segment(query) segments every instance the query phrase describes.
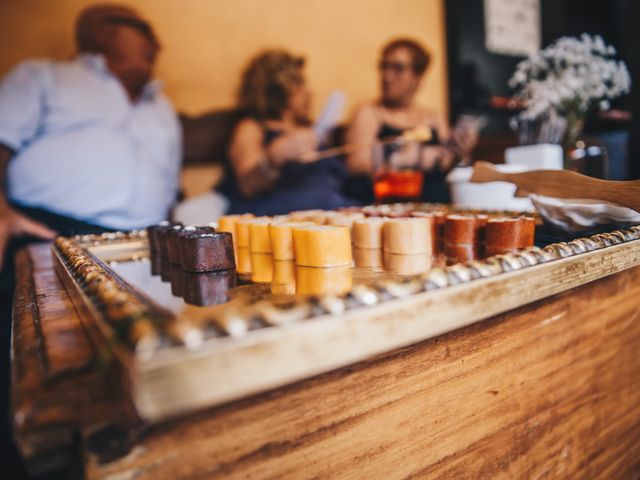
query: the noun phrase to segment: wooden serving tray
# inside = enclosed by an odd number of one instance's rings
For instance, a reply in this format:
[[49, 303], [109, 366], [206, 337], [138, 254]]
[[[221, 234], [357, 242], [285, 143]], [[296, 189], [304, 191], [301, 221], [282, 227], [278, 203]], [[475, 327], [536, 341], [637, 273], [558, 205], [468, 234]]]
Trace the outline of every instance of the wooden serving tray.
[[347, 295], [281, 299], [264, 294], [264, 285], [242, 286], [243, 293], [228, 303], [204, 309], [192, 317], [174, 313], [117, 273], [123, 262], [147, 262], [148, 248], [144, 231], [58, 239], [53, 247], [55, 268], [97, 346], [117, 359], [122, 371], [122, 380], [135, 413], [145, 422], [154, 422], [270, 389], [354, 363], [375, 355], [410, 345], [640, 264], [640, 226], [628, 229], [490, 258], [486, 260], [434, 269], [425, 274], [411, 277], [354, 275], [354, 286]]

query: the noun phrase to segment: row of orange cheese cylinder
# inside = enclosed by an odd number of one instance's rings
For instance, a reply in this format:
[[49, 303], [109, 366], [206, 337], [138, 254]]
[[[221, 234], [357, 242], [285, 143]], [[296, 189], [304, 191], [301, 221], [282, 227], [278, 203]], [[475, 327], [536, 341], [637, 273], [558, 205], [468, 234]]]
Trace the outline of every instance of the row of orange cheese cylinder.
[[[230, 232], [233, 236], [239, 274], [250, 274], [253, 282], [271, 282], [274, 290], [289, 294], [294, 287], [298, 294], [342, 293], [351, 287], [351, 268], [354, 259], [356, 266], [382, 268], [406, 275], [423, 273], [430, 269], [435, 257], [444, 256], [449, 264], [474, 260], [501, 253], [508, 253], [533, 245], [535, 222], [531, 216], [509, 217], [416, 211], [408, 212], [395, 218], [367, 216], [361, 211], [333, 212], [310, 210], [279, 217], [255, 217], [251, 215], [224, 216], [219, 221], [218, 230]], [[330, 283], [332, 287], [321, 287]]]
[[300, 295], [340, 294], [348, 292], [352, 286], [351, 273], [352, 262], [350, 232], [346, 226], [338, 225], [317, 225], [318, 221], [296, 220], [295, 215], [286, 217], [254, 217], [249, 215], [221, 217], [218, 229], [231, 232], [234, 236], [234, 244], [237, 250], [238, 273], [251, 275], [251, 280], [255, 282], [271, 282], [273, 293], [296, 293]]

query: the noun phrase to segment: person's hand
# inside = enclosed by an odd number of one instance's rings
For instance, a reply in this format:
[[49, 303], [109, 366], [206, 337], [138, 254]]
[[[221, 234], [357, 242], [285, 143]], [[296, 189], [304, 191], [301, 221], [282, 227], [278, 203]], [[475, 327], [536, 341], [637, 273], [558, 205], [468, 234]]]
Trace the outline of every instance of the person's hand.
[[318, 139], [313, 129], [306, 127], [299, 127], [278, 137], [271, 145], [268, 151], [269, 157], [274, 166], [278, 167], [287, 161], [296, 161], [302, 163], [307, 163], [315, 160], [314, 156], [309, 154], [317, 151]]
[[451, 147], [457, 156], [462, 157], [468, 156], [473, 150], [478, 143], [479, 135], [478, 129], [464, 126], [464, 124], [455, 128], [454, 128], [449, 141]]
[[4, 254], [8, 243], [11, 237], [28, 236], [32, 236], [44, 239], [52, 239], [56, 237], [56, 232], [37, 222], [30, 219], [7, 206], [0, 207], [0, 271], [3, 267]]
[[452, 150], [443, 146], [437, 145], [432, 146], [426, 146], [422, 148], [421, 155], [421, 168], [425, 171], [430, 171], [436, 168], [442, 171], [448, 170], [453, 163], [455, 156]]

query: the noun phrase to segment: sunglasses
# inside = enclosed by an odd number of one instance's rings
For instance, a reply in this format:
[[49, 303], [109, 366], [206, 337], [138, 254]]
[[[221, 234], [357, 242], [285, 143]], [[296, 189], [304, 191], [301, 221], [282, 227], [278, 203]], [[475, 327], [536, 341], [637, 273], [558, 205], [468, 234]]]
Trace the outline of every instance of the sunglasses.
[[384, 61], [384, 60], [379, 62], [378, 67], [379, 71], [383, 73], [388, 70], [397, 75], [401, 74], [408, 70], [413, 70], [413, 66], [410, 64], [398, 62]]

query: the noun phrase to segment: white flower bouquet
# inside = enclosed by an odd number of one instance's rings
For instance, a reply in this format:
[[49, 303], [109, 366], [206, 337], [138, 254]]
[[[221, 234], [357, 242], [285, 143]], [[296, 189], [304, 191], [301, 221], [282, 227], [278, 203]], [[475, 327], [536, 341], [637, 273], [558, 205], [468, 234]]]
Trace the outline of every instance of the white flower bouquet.
[[[616, 52], [614, 46], [606, 45], [602, 37], [583, 34], [578, 38], [572, 37], [562, 37], [544, 49], [532, 55], [519, 63], [508, 85], [516, 90], [515, 98], [523, 103], [524, 109], [519, 115], [517, 121], [521, 131], [521, 141], [523, 127], [528, 129], [533, 121], [546, 123], [538, 133], [538, 137], [545, 135], [549, 138], [538, 138], [537, 141], [547, 141], [551, 138], [551, 143], [559, 143], [565, 133], [570, 133], [577, 121], [581, 125], [586, 115], [595, 108], [608, 109], [610, 101], [630, 91], [631, 82], [630, 76], [624, 62], [614, 59]], [[526, 143], [533, 143], [530, 138]]]

